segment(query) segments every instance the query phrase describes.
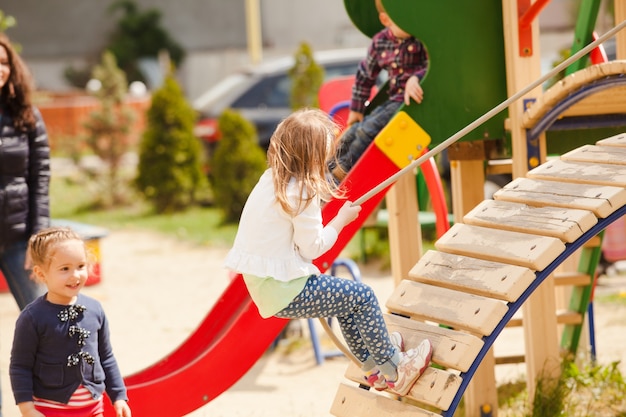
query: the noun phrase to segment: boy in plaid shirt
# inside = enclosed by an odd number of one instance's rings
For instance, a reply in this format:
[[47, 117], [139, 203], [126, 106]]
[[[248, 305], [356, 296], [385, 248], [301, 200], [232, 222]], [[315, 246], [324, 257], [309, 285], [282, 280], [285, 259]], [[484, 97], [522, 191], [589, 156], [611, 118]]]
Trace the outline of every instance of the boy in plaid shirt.
[[[403, 103], [408, 105], [411, 99], [418, 103], [422, 102], [424, 94], [420, 82], [426, 74], [428, 66], [428, 57], [426, 49], [420, 41], [397, 26], [382, 7], [381, 0], [375, 0], [380, 20], [385, 27], [372, 38], [367, 57], [360, 63], [355, 80], [347, 123], [349, 127], [341, 137], [336, 156], [337, 160], [331, 162], [329, 168], [336, 180], [340, 182], [357, 161], [376, 136], [389, 121]], [[387, 70], [389, 77], [389, 99], [364, 117], [367, 100], [381, 70]]]

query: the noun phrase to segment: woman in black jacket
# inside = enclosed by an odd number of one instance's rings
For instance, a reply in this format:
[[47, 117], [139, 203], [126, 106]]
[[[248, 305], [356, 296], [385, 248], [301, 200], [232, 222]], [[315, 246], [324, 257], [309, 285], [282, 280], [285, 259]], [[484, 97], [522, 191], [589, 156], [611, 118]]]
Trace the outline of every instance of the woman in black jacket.
[[20, 310], [42, 293], [43, 288], [30, 279], [25, 259], [27, 243], [31, 234], [49, 226], [49, 196], [50, 162], [48, 139], [45, 126], [40, 113], [31, 103], [31, 77], [26, 67], [6, 36], [0, 32], [0, 270], [3, 274]]

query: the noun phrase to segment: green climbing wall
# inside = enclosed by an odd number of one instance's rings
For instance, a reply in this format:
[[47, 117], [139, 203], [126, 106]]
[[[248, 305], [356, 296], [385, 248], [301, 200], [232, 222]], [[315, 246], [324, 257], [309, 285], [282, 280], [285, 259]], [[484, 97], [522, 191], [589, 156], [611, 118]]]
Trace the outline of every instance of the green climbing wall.
[[[425, 98], [422, 104], [413, 104], [404, 109], [430, 134], [432, 141], [431, 147], [442, 142], [506, 99], [506, 77], [501, 2], [497, 0], [383, 0], [383, 5], [394, 22], [404, 30], [419, 38], [428, 48], [430, 61], [428, 73], [423, 83]], [[382, 28], [373, 0], [344, 0], [346, 11], [357, 28], [370, 37]], [[465, 136], [462, 140], [505, 138], [504, 120], [508, 114], [504, 111]]]

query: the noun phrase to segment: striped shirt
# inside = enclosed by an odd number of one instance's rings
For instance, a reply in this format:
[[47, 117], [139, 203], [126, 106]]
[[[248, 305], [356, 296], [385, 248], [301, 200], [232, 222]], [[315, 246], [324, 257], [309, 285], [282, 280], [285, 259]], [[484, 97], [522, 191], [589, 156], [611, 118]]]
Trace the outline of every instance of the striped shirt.
[[91, 407], [102, 401], [102, 395], [97, 399], [93, 398], [89, 390], [82, 385], [80, 385], [72, 395], [68, 403], [66, 404], [50, 400], [34, 397], [34, 403], [36, 407], [55, 409], [67, 409]]

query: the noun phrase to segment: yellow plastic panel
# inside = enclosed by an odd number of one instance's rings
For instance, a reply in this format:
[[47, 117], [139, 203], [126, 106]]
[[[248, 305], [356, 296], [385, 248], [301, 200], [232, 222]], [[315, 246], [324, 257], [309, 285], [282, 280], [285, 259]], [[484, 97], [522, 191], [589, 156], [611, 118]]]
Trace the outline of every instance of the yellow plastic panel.
[[386, 155], [401, 169], [408, 165], [422, 154], [424, 150], [431, 142], [431, 138], [405, 111], [399, 111], [380, 132], [374, 141], [377, 147]]

